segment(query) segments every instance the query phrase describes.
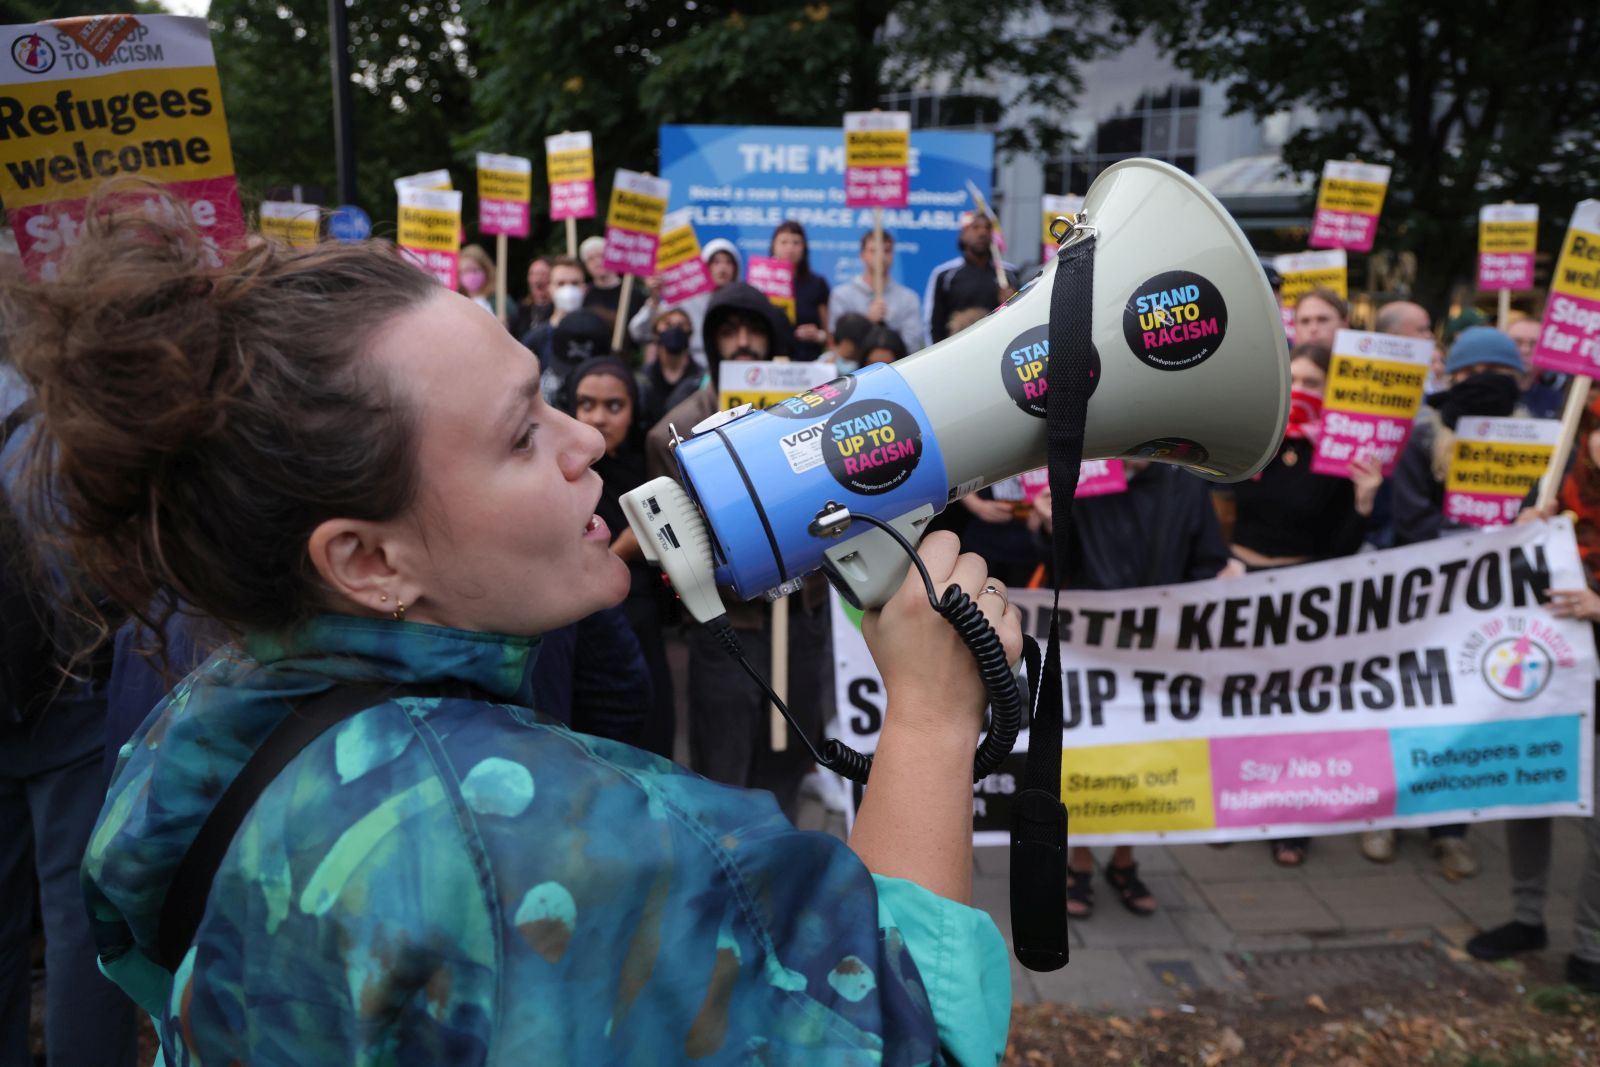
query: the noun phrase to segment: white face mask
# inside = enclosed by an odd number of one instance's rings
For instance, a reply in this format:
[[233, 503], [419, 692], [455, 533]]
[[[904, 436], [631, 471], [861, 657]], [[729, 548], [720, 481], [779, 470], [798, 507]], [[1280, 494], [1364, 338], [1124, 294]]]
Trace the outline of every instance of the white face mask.
[[582, 305], [584, 294], [584, 287], [574, 284], [568, 284], [555, 287], [552, 293], [552, 297], [554, 308], [564, 314], [578, 310]]

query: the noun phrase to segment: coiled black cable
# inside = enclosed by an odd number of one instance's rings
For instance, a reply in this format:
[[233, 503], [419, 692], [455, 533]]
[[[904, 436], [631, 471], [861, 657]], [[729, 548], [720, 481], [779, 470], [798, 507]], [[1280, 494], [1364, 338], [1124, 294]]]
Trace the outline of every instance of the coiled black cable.
[[[1021, 729], [1025, 709], [1024, 696], [1007, 661], [1002, 641], [973, 599], [952, 582], [940, 596], [919, 554], [909, 540], [891, 525], [872, 516], [851, 514], [849, 520], [864, 522], [887, 532], [906, 552], [921, 578], [931, 608], [950, 623], [978, 663], [980, 677], [990, 698], [990, 726], [974, 757], [973, 781], [980, 781], [997, 770], [1014, 746]], [[764, 691], [808, 749], [817, 763], [852, 781], [866, 783], [873, 758], [834, 738], [826, 739], [820, 754], [782, 701], [745, 657], [732, 626], [724, 615], [708, 624], [729, 653]], [[823, 512], [844, 513], [842, 506], [830, 504]]]

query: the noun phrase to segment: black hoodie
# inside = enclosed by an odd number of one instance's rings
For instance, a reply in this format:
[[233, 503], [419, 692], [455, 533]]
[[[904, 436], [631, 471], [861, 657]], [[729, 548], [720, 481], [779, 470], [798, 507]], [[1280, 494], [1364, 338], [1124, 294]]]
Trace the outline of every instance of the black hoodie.
[[720, 359], [715, 339], [718, 328], [729, 315], [740, 310], [753, 314], [758, 320], [766, 322], [769, 345], [767, 359], [790, 356], [793, 352], [793, 332], [786, 315], [771, 303], [765, 295], [747, 283], [733, 282], [716, 291], [709, 300], [703, 323], [703, 342], [713, 387], [715, 387]]

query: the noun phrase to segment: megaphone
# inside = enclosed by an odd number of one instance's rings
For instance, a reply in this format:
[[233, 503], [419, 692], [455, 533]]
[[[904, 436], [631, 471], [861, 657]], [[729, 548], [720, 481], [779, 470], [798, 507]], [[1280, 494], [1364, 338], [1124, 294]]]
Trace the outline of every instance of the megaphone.
[[[816, 527], [832, 505], [886, 523], [914, 545], [935, 515], [964, 494], [1045, 464], [1050, 302], [1058, 259], [1000, 309], [955, 336], [896, 363], [869, 366], [760, 411], [720, 412], [674, 440], [682, 482], [657, 477], [620, 499], [647, 560], [664, 568], [693, 618], [706, 623], [724, 614], [718, 584], [745, 599], [791, 591], [799, 579], [820, 569], [855, 607], [881, 607], [902, 583], [909, 561], [897, 538], [879, 527], [834, 540]], [[1143, 458], [1182, 466], [1213, 482], [1242, 481], [1265, 467], [1283, 438], [1289, 407], [1287, 344], [1278, 307], [1255, 253], [1227, 212], [1194, 179], [1164, 162], [1137, 158], [1112, 165], [1093, 182], [1072, 233], [1094, 232], [1093, 337], [1102, 375], [1086, 412], [1084, 459]]]

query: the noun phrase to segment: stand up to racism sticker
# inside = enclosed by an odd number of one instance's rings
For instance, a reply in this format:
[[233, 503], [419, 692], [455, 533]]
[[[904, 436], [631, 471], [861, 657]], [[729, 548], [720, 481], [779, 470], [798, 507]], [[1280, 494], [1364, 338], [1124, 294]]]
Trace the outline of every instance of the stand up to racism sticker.
[[[239, 202], [218, 77], [205, 19], [169, 16], [105, 16], [0, 28], [6, 59], [0, 59], [0, 189], [26, 270], [36, 277], [52, 277], [64, 252], [77, 240], [90, 194], [102, 183], [125, 175], [162, 182], [189, 206], [191, 218], [213, 248], [231, 247], [244, 239], [245, 223]], [[155, 198], [147, 199], [147, 210], [159, 210]]]

